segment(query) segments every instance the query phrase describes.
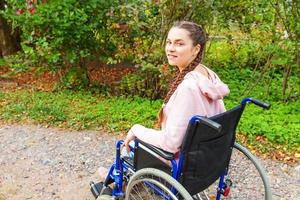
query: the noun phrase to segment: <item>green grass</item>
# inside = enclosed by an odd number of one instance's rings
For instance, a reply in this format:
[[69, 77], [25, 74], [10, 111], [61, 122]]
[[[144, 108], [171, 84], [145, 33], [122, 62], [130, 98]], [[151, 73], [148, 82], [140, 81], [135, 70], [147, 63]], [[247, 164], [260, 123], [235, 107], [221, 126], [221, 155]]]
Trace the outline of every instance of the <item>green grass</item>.
[[[89, 92], [80, 92], [64, 91], [52, 93], [46, 92], [20, 90], [18, 91], [0, 91], [0, 121], [13, 123], [18, 122], [22, 123], [27, 122], [74, 129], [106, 129], [114, 133], [125, 132], [134, 124], [138, 123], [152, 128], [156, 120], [156, 115], [161, 105], [161, 100], [152, 101], [144, 98], [135, 97], [135, 98], [116, 97], [97, 95], [93, 95]], [[220, 69], [218, 73], [222, 79], [229, 85], [231, 92], [229, 96], [225, 98], [225, 102], [227, 109], [239, 104], [243, 97], [249, 96], [261, 99], [272, 104], [271, 110], [265, 110], [253, 105], [248, 105], [237, 130], [248, 138], [249, 142], [257, 146], [264, 146], [255, 140], [257, 136], [262, 136], [281, 149], [289, 151], [299, 151], [300, 137], [300, 103], [299, 99], [286, 103], [280, 100], [281, 78], [274, 78], [269, 87], [270, 93], [266, 94], [265, 89], [265, 79], [261, 80], [252, 90], [247, 90], [250, 81], [255, 79], [250, 70], [235, 69], [237, 70]], [[297, 85], [300, 79], [292, 77], [290, 85], [293, 95], [297, 93]]]
[[71, 92], [69, 91], [53, 93], [47, 92], [31, 92], [24, 90], [18, 90], [20, 91], [8, 92], [0, 92], [0, 120], [7, 122], [24, 122], [29, 121], [42, 124], [61, 127], [65, 127], [75, 129], [95, 129], [103, 127], [113, 131], [127, 131], [133, 124], [138, 123], [151, 127], [154, 123], [156, 118], [156, 112], [159, 108], [161, 104], [161, 101], [151, 101], [147, 99], [143, 99], [138, 97], [134, 98], [94, 96], [87, 92]]
[[228, 109], [240, 103], [241, 99], [248, 96], [260, 99], [271, 104], [271, 110], [266, 110], [251, 104], [247, 106], [238, 127], [238, 131], [243, 133], [243, 135], [247, 136], [248, 142], [254, 144], [255, 146], [260, 145], [256, 140], [256, 136], [263, 136], [275, 146], [279, 145], [281, 150], [292, 150], [300, 151], [300, 103], [299, 99], [300, 89], [299, 87], [300, 83], [299, 77], [295, 76], [290, 77], [287, 94], [290, 94], [291, 100], [287, 102], [283, 101], [281, 93], [282, 83], [282, 77], [278, 74], [267, 73], [259, 80], [259, 73], [254, 73], [249, 69], [236, 69], [218, 68], [216, 70], [224, 82], [228, 84], [231, 91], [229, 96], [225, 100], [226, 107]]
[[[79, 92], [60, 92], [56, 93], [44, 92], [31, 92], [23, 90], [12, 92], [0, 92], [0, 120], [6, 122], [30, 122], [53, 126], [69, 128], [81, 130], [82, 129], [91, 129], [106, 128], [113, 132], [127, 131], [133, 124], [138, 123], [151, 127], [155, 124], [157, 111], [161, 104], [161, 100], [152, 101], [138, 97], [134, 98], [94, 96], [89, 93]], [[272, 103], [272, 109], [268, 110], [263, 110], [253, 105], [249, 105], [246, 109], [238, 129], [251, 138], [260, 135], [265, 136], [268, 140], [281, 145], [286, 149], [299, 147], [300, 130], [299, 123], [300, 116], [299, 113], [300, 102], [298, 101], [287, 104], [278, 102]], [[227, 108], [229, 108], [236, 104], [233, 100], [226, 100]]]

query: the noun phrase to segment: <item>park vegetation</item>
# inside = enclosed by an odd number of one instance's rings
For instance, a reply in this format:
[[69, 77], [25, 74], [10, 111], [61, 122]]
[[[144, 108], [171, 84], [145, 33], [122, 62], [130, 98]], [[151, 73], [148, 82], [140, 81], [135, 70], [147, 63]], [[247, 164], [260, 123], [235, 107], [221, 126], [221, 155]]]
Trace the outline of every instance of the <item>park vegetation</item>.
[[[294, 153], [299, 157], [300, 119], [300, 109], [299, 94], [300, 90], [299, 67], [299, 47], [300, 31], [299, 14], [300, 2], [295, 0], [183, 0], [71, 0], [32, 1], [29, 8], [28, 1], [8, 0], [1, 2], [0, 20], [7, 26], [6, 32], [2, 27], [0, 39], [10, 41], [5, 35], [9, 31], [11, 37], [17, 38], [18, 43], [8, 52], [8, 46], [1, 46], [2, 58], [0, 64], [9, 67], [13, 73], [22, 73], [34, 68], [36, 72], [51, 71], [57, 73], [64, 72], [59, 83], [52, 92], [34, 91], [0, 92], [0, 119], [4, 121], [29, 121], [56, 126], [81, 129], [102, 127], [112, 131], [126, 131], [133, 123], [140, 123], [152, 127], [156, 120], [156, 112], [161, 104], [161, 99], [167, 91], [168, 83], [175, 71], [166, 64], [163, 48], [167, 31], [175, 20], [193, 20], [204, 27], [209, 39], [206, 50], [204, 63], [216, 71], [231, 89], [231, 93], [225, 100], [227, 109], [239, 104], [242, 97], [249, 96], [259, 98], [272, 104], [272, 109], [266, 112], [254, 107], [248, 108], [239, 128], [243, 139], [246, 137], [252, 145], [263, 147], [266, 140], [278, 149]], [[135, 72], [124, 76], [119, 82], [105, 85], [91, 80], [88, 74], [88, 63], [92, 60], [111, 65], [126, 63], [134, 67]]]

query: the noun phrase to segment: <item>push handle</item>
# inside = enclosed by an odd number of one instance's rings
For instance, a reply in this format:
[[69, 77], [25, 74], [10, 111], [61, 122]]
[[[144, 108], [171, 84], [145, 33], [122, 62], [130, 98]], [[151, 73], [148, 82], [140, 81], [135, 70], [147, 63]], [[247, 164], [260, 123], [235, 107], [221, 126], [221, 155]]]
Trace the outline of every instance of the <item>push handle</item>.
[[245, 98], [242, 100], [242, 105], [245, 106], [247, 102], [251, 102], [258, 106], [259, 106], [265, 109], [269, 109], [271, 106], [271, 105], [267, 103], [260, 100], [249, 97]]
[[200, 117], [200, 121], [199, 122], [204, 124], [214, 129], [218, 132], [221, 132], [222, 126], [220, 124], [209, 119], [204, 117]]
[[252, 103], [253, 103], [265, 109], [269, 109], [271, 106], [271, 105], [267, 103], [257, 99], [253, 99], [252, 97]]

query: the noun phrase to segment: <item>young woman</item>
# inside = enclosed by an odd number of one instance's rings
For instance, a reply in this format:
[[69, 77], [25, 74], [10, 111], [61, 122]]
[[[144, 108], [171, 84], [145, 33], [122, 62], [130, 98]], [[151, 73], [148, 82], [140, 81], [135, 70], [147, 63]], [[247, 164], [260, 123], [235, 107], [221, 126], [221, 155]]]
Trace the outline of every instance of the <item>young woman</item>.
[[[161, 130], [150, 129], [138, 124], [134, 125], [129, 131], [123, 145], [129, 153], [129, 143], [136, 138], [170, 152], [174, 153], [178, 152], [186, 131], [189, 121], [193, 115], [199, 115], [209, 117], [221, 113], [225, 111], [223, 97], [229, 93], [229, 89], [218, 77], [214, 72], [201, 63], [205, 47], [206, 39], [205, 34], [200, 26], [192, 22], [181, 21], [175, 23], [168, 33], [165, 49], [169, 64], [177, 66], [179, 72], [164, 100], [164, 104], [159, 112], [159, 121], [161, 125]], [[98, 170], [101, 181], [107, 177], [108, 170], [102, 167]]]
[[205, 33], [200, 26], [192, 22], [182, 21], [175, 23], [168, 33], [165, 50], [169, 64], [177, 66], [179, 72], [164, 100], [164, 103], [159, 113], [159, 121], [161, 125], [161, 130], [157, 130], [149, 128], [136, 124], [130, 129], [125, 140], [124, 145], [129, 152], [129, 142], [137, 138], [143, 141], [173, 153], [178, 152], [187, 128], [189, 121], [193, 115], [199, 115], [209, 117], [221, 113], [225, 111], [223, 97], [229, 93], [229, 89], [218, 77], [214, 72], [201, 63], [205, 47], [206, 41]]

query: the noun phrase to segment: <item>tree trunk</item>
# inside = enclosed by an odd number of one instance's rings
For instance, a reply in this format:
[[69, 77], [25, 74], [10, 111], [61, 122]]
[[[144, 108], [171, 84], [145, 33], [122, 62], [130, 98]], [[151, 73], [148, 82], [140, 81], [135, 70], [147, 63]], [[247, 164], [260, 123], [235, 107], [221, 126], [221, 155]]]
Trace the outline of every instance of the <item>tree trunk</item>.
[[289, 65], [284, 73], [284, 78], [282, 88], [282, 95], [283, 99], [288, 99], [284, 96], [286, 96], [286, 91], [288, 83], [289, 77], [291, 73], [292, 67], [291, 69], [291, 65]]
[[[20, 32], [18, 31], [14, 31], [13, 33], [11, 26], [7, 23], [6, 19], [1, 16], [0, 17], [0, 57], [1, 57], [13, 54], [21, 49], [20, 42]], [[0, 0], [0, 9], [3, 10], [5, 9], [5, 4], [6, 4], [4, 0]]]

